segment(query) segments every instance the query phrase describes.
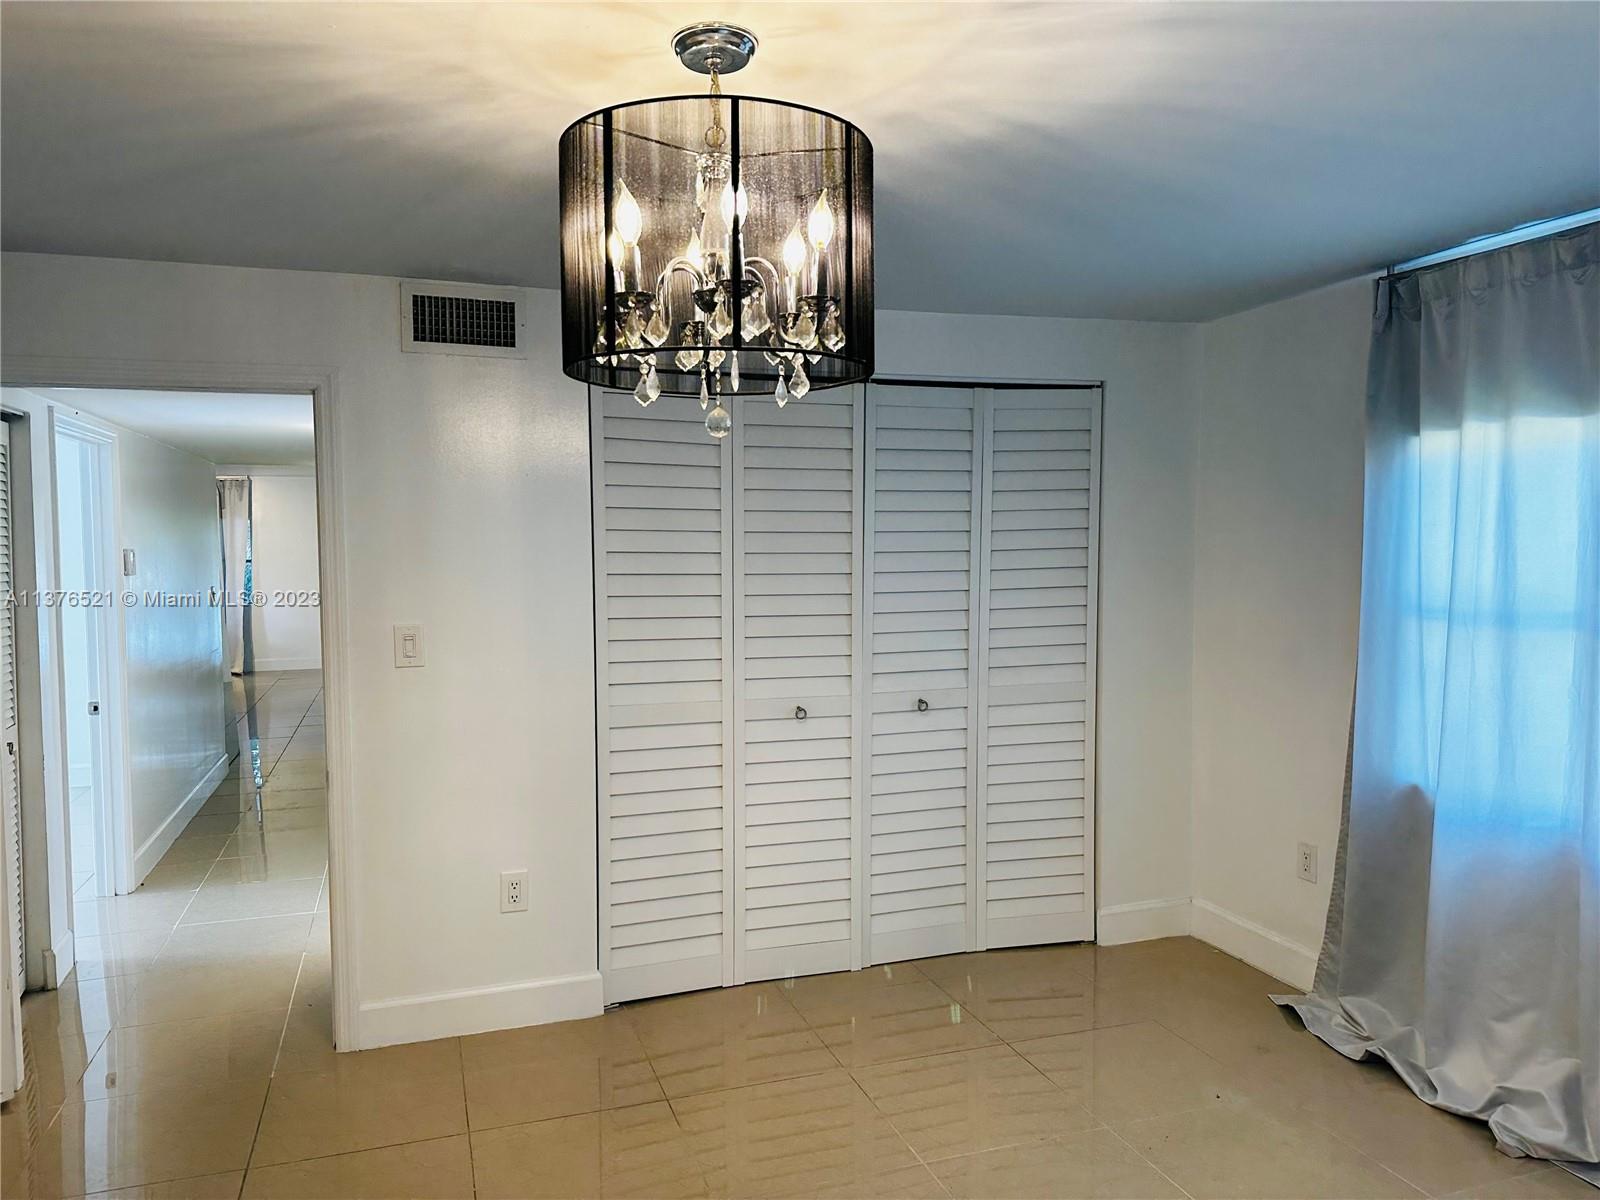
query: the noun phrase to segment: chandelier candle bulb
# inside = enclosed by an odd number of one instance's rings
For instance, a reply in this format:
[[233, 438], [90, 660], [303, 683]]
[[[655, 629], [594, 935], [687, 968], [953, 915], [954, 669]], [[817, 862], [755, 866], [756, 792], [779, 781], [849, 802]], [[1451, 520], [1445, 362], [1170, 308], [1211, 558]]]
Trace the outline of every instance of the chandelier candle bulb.
[[799, 278], [807, 263], [807, 250], [806, 243], [801, 231], [801, 223], [797, 220], [784, 243], [782, 251], [783, 260], [786, 271], [786, 297], [788, 310], [792, 312], [797, 308], [799, 290]]
[[682, 29], [672, 43], [683, 65], [710, 78], [710, 93], [637, 101], [598, 111], [569, 125], [560, 145], [563, 365], [567, 375], [594, 386], [633, 392], [643, 405], [660, 396], [701, 398], [711, 437], [725, 436], [732, 426], [731, 397], [745, 387], [772, 392], [780, 407], [815, 390], [861, 382], [871, 376], [874, 350], [872, 200], [872, 146], [850, 122], [803, 105], [724, 94], [722, 84], [756, 52], [755, 36], [732, 25], [709, 23]]
[[820, 194], [807, 220], [807, 233], [813, 249], [812, 294], [822, 297], [825, 284], [825, 253], [833, 234], [834, 224], [832, 213], [828, 205], [826, 191]]
[[[631, 263], [635, 284], [643, 288], [643, 279], [639, 243], [643, 230], [642, 214], [636, 201], [624, 182], [619, 187], [619, 193], [614, 208], [614, 236], [618, 237], [631, 256]], [[625, 275], [619, 282], [620, 291], [626, 281]]]

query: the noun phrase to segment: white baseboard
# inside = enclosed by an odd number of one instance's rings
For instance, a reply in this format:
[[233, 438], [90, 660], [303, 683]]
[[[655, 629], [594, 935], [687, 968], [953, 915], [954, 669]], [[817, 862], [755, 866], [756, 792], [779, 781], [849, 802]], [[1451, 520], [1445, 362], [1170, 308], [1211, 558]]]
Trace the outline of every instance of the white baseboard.
[[228, 770], [229, 757], [223, 753], [162, 824], [137, 850], [134, 857], [132, 886], [137, 887], [161, 859], [209, 797]]
[[576, 975], [532, 980], [457, 991], [402, 997], [360, 1005], [358, 1021], [358, 1045], [352, 1049], [366, 1049], [597, 1016], [604, 1010], [602, 979], [598, 971]]
[[313, 670], [320, 670], [322, 666], [320, 657], [310, 657], [308, 658], [271, 658], [267, 659], [253, 658], [250, 664], [250, 673], [256, 673]]
[[44, 989], [53, 990], [60, 988], [63, 978], [63, 967], [69, 975], [76, 966], [75, 951], [75, 935], [73, 929], [67, 929], [54, 946], [43, 950]]
[[1190, 899], [1186, 898], [1173, 898], [1102, 907], [1097, 910], [1096, 943], [1103, 945], [1117, 945], [1161, 938], [1188, 935], [1191, 931]]
[[1192, 930], [1193, 936], [1303, 991], [1309, 991], [1313, 984], [1318, 954], [1307, 948], [1241, 916], [1203, 899], [1195, 898], [1192, 902]]

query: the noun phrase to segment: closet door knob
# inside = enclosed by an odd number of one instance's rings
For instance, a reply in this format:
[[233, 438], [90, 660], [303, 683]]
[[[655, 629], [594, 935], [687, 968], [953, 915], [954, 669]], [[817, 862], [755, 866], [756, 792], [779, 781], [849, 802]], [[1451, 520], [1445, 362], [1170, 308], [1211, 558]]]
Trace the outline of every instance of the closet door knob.
[[804, 721], [807, 717], [807, 712], [805, 708], [797, 706], [795, 710], [795, 720]]
[[917, 701], [917, 711], [922, 712], [928, 711], [930, 706], [927, 700], [920, 697]]

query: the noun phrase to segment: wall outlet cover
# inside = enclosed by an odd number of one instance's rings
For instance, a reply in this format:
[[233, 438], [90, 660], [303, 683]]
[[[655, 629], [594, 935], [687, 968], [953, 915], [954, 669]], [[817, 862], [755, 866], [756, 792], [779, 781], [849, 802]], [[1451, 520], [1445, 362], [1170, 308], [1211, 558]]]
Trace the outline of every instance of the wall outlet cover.
[[1297, 857], [1297, 876], [1305, 881], [1315, 883], [1317, 879], [1318, 854], [1316, 846], [1308, 843], [1299, 843]]
[[527, 911], [529, 906], [529, 873], [526, 869], [502, 872], [500, 876], [500, 912], [505, 913]]

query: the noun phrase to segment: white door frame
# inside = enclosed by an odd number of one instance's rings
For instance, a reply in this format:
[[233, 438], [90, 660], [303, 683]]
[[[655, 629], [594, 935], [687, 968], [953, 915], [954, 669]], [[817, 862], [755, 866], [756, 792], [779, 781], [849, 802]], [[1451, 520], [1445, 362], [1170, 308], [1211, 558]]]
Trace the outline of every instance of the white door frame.
[[[93, 742], [96, 839], [96, 891], [99, 896], [124, 895], [137, 887], [134, 865], [126, 669], [126, 630], [122, 605], [97, 603], [90, 607], [96, 661], [91, 689], [99, 703], [98, 718], [89, 723]], [[69, 439], [88, 449], [91, 468], [84, 478], [84, 515], [94, 573], [88, 588], [105, 593], [121, 590], [120, 553], [121, 535], [119, 438], [116, 429], [84, 413], [53, 406], [50, 413], [52, 464], [60, 439]], [[59, 469], [55, 469], [55, 506], [58, 516], [55, 553], [58, 565], [62, 561], [59, 522]], [[65, 704], [65, 683], [62, 679], [62, 700]]]
[[[314, 413], [323, 668], [327, 731], [330, 932], [332, 945], [333, 1025], [335, 1045], [342, 1050], [356, 1049], [361, 947], [355, 899], [360, 893], [350, 738], [347, 584], [344, 511], [337, 470], [339, 423], [336, 370], [311, 366], [67, 359], [8, 356], [0, 364], [0, 385], [19, 388], [83, 388], [311, 394]], [[69, 905], [71, 892], [64, 854], [53, 846], [49, 859], [53, 885], [64, 882]], [[56, 743], [46, 751], [65, 757], [58, 730]], [[65, 793], [49, 798], [64, 807]], [[71, 964], [61, 964], [58, 974], [66, 976]]]

